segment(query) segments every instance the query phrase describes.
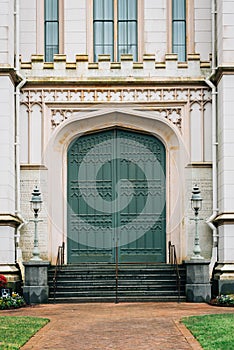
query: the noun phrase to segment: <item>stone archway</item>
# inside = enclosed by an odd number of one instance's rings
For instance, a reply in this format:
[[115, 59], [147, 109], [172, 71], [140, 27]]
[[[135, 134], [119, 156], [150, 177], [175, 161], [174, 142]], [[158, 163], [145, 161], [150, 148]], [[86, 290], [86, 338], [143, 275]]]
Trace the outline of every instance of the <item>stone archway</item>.
[[[161, 141], [165, 148], [166, 160], [166, 242], [171, 241], [178, 246], [177, 252], [180, 261], [185, 255], [185, 243], [182, 218], [183, 214], [182, 199], [184, 195], [183, 191], [185, 159], [186, 154], [179, 130], [167, 119], [163, 119], [159, 113], [155, 112], [137, 111], [126, 108], [121, 109], [109, 110], [100, 108], [100, 110], [87, 113], [79, 112], [72, 118], [62, 123], [54, 132], [48, 144], [45, 156], [45, 162], [48, 168], [48, 185], [50, 189], [48, 197], [48, 213], [50, 221], [49, 228], [49, 258], [53, 262], [56, 260], [57, 248], [63, 241], [67, 244], [67, 151], [72, 141], [86, 134], [107, 130], [111, 128], [122, 128], [131, 132], [147, 133]], [[67, 262], [67, 256], [65, 258]]]

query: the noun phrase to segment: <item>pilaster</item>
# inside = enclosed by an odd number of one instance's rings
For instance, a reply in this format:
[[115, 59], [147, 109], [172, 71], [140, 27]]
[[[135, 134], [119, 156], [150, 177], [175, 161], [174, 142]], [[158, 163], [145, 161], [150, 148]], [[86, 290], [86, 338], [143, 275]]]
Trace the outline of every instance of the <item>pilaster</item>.
[[6, 70], [5, 68], [2, 69], [0, 63], [0, 123], [1, 127], [0, 132], [0, 165], [1, 163], [0, 172], [1, 181], [0, 186], [0, 264], [13, 264], [15, 261], [15, 241], [14, 243], [15, 228], [20, 224], [20, 220], [15, 216], [15, 152], [14, 148], [15, 138], [14, 101], [14, 87], [15, 83], [10, 69]]

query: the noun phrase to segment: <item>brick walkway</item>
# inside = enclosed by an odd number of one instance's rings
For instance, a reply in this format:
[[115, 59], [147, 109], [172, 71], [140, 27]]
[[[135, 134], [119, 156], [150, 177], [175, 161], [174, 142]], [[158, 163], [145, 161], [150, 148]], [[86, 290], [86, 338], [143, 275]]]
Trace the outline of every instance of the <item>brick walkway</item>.
[[48, 349], [53, 350], [65, 349], [72, 350], [167, 350], [177, 350], [202, 349], [197, 342], [183, 325], [178, 321], [185, 316], [232, 312], [230, 313], [234, 313], [234, 308], [223, 308], [213, 307], [206, 304], [174, 303], [122, 303], [118, 304], [102, 303], [96, 304], [71, 304], [45, 305], [23, 308], [18, 310], [4, 311], [0, 312], [0, 315], [35, 316], [50, 318], [50, 323], [37, 333], [26, 345], [20, 349], [27, 350], [31, 349], [38, 350]]

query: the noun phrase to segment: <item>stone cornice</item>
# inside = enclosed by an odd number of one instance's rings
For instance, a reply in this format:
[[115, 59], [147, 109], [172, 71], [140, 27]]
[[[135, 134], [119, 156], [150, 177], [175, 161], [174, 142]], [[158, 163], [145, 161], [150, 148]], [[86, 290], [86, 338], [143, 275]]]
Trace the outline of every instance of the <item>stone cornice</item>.
[[234, 212], [229, 212], [231, 213], [223, 213], [217, 214], [219, 215], [215, 218], [214, 223], [218, 226], [219, 226], [227, 224], [234, 224]]
[[216, 71], [214, 77], [213, 75], [213, 79], [212, 77], [214, 83], [218, 83], [224, 75], [234, 75], [234, 66], [233, 64], [231, 65], [231, 64], [229, 65], [219, 66]]
[[12, 68], [10, 65], [0, 64], [0, 76], [6, 76], [6, 75], [10, 77], [13, 83], [17, 85], [21, 80], [21, 79], [17, 74], [13, 66]]
[[[71, 78], [67, 77], [51, 77], [47, 76], [43, 77], [35, 76], [26, 76], [27, 81], [25, 87], [30, 88], [28, 87], [45, 88], [58, 88], [62, 86], [71, 87], [71, 88], [80, 87], [88, 88], [101, 87], [105, 88], [106, 87], [133, 87], [137, 86], [141, 87], [166, 86], [170, 87], [177, 86], [185, 87], [192, 86], [196, 87], [201, 86], [205, 87], [207, 85], [205, 81], [205, 77], [192, 78], [182, 77], [165, 77], [143, 78], [128, 77], [108, 78], [104, 77], [96, 78], [85, 78], [75, 77]], [[21, 73], [24, 75], [24, 72]]]
[[195, 168], [193, 169], [200, 168], [212, 168], [212, 163], [210, 162], [193, 162], [195, 163], [191, 163], [186, 166], [186, 168]]
[[37, 164], [21, 164], [20, 167], [21, 170], [48, 170], [48, 168], [46, 166]]
[[15, 227], [19, 226], [22, 222], [22, 220], [17, 216], [12, 214], [4, 213], [0, 213], [0, 226], [8, 226]]

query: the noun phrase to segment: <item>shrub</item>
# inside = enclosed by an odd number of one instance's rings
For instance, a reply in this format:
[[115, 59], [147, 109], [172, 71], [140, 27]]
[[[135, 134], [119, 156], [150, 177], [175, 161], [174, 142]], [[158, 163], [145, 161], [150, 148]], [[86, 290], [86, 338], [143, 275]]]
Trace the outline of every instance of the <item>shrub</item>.
[[8, 297], [1, 297], [0, 300], [0, 309], [2, 310], [7, 309], [18, 308], [26, 305], [24, 298], [16, 293], [12, 293], [12, 296]]
[[217, 296], [215, 300], [217, 304], [226, 305], [234, 304], [234, 297], [231, 295], [226, 295], [220, 294], [222, 295]]

